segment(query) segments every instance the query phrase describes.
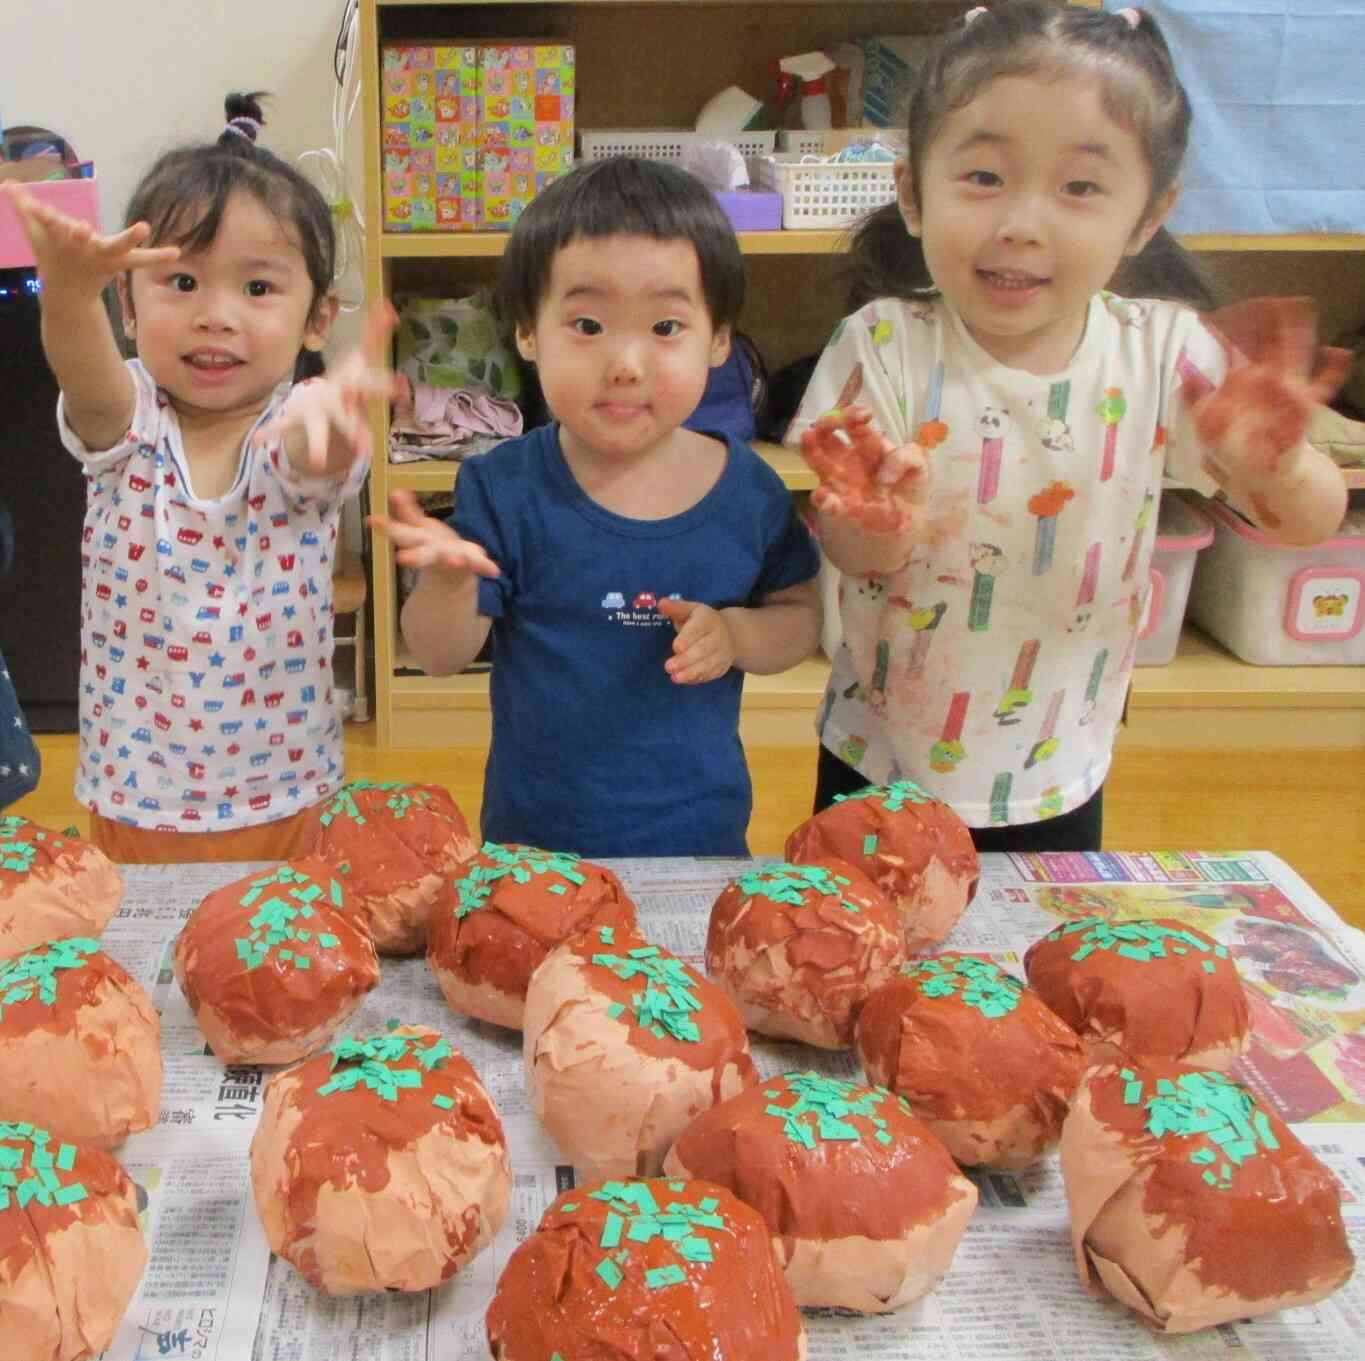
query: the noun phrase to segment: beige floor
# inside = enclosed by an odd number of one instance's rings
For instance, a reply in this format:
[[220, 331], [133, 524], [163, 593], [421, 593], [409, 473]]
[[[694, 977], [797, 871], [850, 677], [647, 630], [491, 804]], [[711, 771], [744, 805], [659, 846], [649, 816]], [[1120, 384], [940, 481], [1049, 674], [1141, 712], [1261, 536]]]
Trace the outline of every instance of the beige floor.
[[[1124, 850], [1181, 849], [1268, 849], [1286, 860], [1347, 919], [1365, 928], [1365, 758], [1360, 751], [1190, 751], [1174, 754], [1120, 748], [1106, 790], [1106, 848]], [[372, 725], [358, 725], [347, 729], [348, 771], [353, 777], [424, 780], [448, 786], [472, 822], [478, 817], [483, 752], [470, 749], [404, 751], [375, 749]], [[814, 751], [759, 747], [749, 752], [757, 799], [749, 839], [754, 853], [779, 853], [787, 832], [809, 813], [814, 777]], [[76, 737], [40, 737], [45, 772], [38, 792], [10, 809], [52, 826], [88, 828], [88, 817], [71, 796]]]

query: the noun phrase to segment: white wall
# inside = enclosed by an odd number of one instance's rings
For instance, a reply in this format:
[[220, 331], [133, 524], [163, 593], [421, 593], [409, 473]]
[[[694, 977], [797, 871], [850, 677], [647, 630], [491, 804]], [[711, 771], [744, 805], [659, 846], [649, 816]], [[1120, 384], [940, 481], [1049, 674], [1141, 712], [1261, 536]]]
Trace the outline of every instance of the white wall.
[[[119, 225], [133, 187], [159, 153], [183, 142], [217, 138], [224, 124], [223, 99], [230, 90], [271, 90], [262, 143], [291, 162], [302, 151], [331, 145], [334, 44], [345, 0], [0, 0], [0, 118], [7, 124], [41, 125], [68, 137], [82, 158], [94, 161], [100, 184], [101, 211], [106, 229]], [[361, 183], [358, 135], [353, 133], [350, 169], [357, 194]]]

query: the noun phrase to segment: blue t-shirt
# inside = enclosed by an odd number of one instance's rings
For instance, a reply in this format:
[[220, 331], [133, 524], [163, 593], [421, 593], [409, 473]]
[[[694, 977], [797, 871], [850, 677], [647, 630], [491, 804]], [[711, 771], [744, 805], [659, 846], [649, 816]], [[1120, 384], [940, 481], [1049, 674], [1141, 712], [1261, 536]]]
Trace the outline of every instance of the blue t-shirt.
[[452, 528], [485, 548], [503, 575], [479, 581], [478, 610], [492, 619], [492, 742], [485, 773], [482, 835], [592, 856], [669, 855], [744, 855], [752, 789], [737, 729], [743, 674], [735, 669], [704, 685], [677, 685], [664, 669], [676, 631], [655, 606], [669, 594], [719, 607], [754, 605], [768, 595], [812, 578], [818, 569], [818, 553], [781, 480], [747, 445], [729, 439], [726, 466], [712, 490], [684, 513], [655, 522], [626, 518], [601, 507], [579, 488], [560, 451], [556, 423], [504, 444], [460, 467]]

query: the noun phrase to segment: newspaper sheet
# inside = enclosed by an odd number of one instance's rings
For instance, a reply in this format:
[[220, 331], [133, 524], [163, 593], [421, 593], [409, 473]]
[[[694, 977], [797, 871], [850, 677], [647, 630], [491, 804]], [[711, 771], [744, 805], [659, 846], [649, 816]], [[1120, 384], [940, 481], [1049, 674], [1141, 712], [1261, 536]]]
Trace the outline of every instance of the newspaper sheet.
[[[474, 1065], [498, 1105], [509, 1143], [516, 1183], [507, 1223], [490, 1248], [435, 1292], [327, 1299], [268, 1250], [250, 1190], [247, 1152], [271, 1069], [225, 1066], [208, 1053], [169, 966], [178, 928], [207, 893], [259, 866], [127, 866], [125, 901], [105, 935], [105, 946], [151, 993], [162, 1017], [166, 1074], [159, 1125], [128, 1140], [117, 1154], [138, 1185], [151, 1259], [105, 1361], [184, 1357], [214, 1361], [489, 1361], [483, 1318], [502, 1267], [557, 1193], [575, 1184], [575, 1173], [534, 1118], [523, 1093], [520, 1034], [452, 1015], [421, 958], [382, 961], [382, 980], [346, 1031], [377, 1032], [392, 1018], [440, 1028]], [[1114, 918], [1161, 915], [1195, 925], [1234, 950], [1252, 998], [1255, 1038], [1237, 1074], [1283, 1114], [1344, 1183], [1347, 1228], [1358, 1256], [1365, 1246], [1365, 935], [1343, 923], [1286, 864], [1265, 852], [985, 856], [978, 895], [945, 946], [985, 954], [1021, 976], [1025, 948], [1060, 920], [1096, 915]], [[1365, 1329], [1365, 1272], [1321, 1305], [1173, 1339], [1154, 1335], [1116, 1302], [1087, 1297], [1073, 1268], [1062, 1182], [1054, 1155], [1023, 1175], [974, 1174], [981, 1201], [945, 1281], [931, 1297], [895, 1314], [870, 1318], [807, 1311], [810, 1361], [1018, 1358], [1022, 1361], [1151, 1361], [1229, 1357], [1241, 1361], [1359, 1361]], [[716, 860], [608, 861], [634, 896], [646, 934], [699, 968], [711, 905], [723, 886], [750, 862]], [[755, 1058], [764, 1077], [801, 1067], [857, 1079], [854, 1056], [755, 1039]]]

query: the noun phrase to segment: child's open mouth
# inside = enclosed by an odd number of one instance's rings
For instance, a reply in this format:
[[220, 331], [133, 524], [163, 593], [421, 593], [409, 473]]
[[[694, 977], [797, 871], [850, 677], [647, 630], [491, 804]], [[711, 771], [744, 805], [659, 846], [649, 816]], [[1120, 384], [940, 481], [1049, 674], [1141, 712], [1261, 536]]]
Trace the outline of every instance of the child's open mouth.
[[1042, 286], [1047, 282], [1046, 278], [1018, 271], [1004, 270], [980, 269], [976, 272], [990, 287], [1013, 291], [1024, 291]]
[[239, 366], [243, 362], [231, 354], [215, 351], [197, 351], [184, 356], [184, 361], [197, 370], [208, 372], [222, 371]]

